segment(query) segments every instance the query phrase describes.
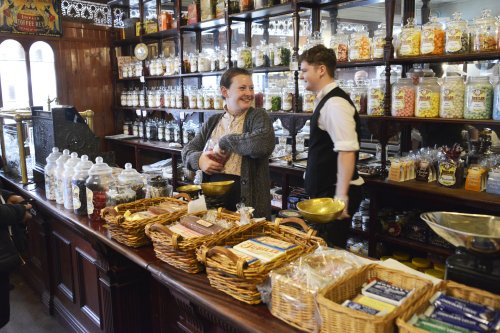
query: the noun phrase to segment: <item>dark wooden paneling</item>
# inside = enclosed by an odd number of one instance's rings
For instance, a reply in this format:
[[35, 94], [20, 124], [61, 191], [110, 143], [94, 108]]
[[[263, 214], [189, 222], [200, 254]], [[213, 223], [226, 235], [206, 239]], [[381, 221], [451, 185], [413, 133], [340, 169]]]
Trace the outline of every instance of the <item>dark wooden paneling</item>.
[[76, 250], [76, 259], [77, 265], [76, 265], [78, 276], [79, 304], [81, 311], [97, 326], [102, 328], [101, 313], [101, 307], [99, 285], [97, 282], [98, 278], [98, 271], [95, 265], [95, 259], [78, 247]]
[[72, 255], [72, 245], [70, 240], [66, 238], [58, 232], [52, 232], [53, 242], [54, 270], [54, 280], [56, 288], [59, 292], [56, 292], [57, 295], [65, 297], [73, 303], [75, 302], [74, 276], [73, 273], [74, 269]]

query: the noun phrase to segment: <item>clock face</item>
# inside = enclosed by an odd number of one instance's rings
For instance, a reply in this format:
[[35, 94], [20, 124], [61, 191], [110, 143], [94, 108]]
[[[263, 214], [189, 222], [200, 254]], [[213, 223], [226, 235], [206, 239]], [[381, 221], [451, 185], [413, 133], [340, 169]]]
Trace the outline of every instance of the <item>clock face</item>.
[[138, 43], [140, 44], [137, 44], [134, 50], [134, 54], [137, 59], [142, 61], [146, 59], [148, 55], [148, 50], [147, 45], [143, 43]]

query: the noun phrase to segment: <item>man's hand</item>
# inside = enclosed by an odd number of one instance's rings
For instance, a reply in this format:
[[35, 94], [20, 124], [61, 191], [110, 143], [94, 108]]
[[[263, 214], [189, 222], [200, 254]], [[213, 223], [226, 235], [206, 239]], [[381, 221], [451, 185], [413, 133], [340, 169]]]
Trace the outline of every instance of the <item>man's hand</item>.
[[203, 152], [199, 159], [198, 163], [201, 170], [206, 173], [210, 175], [217, 173], [221, 173], [224, 167], [221, 163], [214, 161], [218, 158], [217, 157], [213, 151], [205, 151], [207, 152]]
[[26, 200], [22, 197], [18, 195], [12, 195], [10, 196], [9, 196], [6, 203], [11, 204], [18, 204]]
[[350, 199], [346, 196], [341, 196], [343, 197], [337, 196], [335, 196], [335, 199], [337, 199], [343, 202], [344, 202], [345, 206], [344, 209], [337, 219], [338, 220], [343, 220], [351, 217], [348, 212], [349, 200]]

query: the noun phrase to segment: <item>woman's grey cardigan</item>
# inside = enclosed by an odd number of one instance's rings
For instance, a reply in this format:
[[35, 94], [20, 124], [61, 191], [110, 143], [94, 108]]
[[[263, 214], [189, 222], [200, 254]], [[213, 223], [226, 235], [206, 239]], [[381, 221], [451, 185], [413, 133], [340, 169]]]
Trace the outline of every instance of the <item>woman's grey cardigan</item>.
[[[254, 217], [270, 217], [271, 207], [269, 162], [269, 158], [273, 151], [275, 146], [275, 136], [271, 120], [265, 111], [258, 109], [251, 108], [247, 111], [242, 134], [230, 134], [225, 136], [220, 139], [219, 144], [220, 148], [229, 151], [242, 155], [241, 176], [241, 199], [246, 205], [255, 208]], [[224, 114], [218, 114], [209, 118], [203, 125], [199, 133], [182, 149], [182, 157], [184, 165], [189, 169], [194, 170], [198, 170], [199, 166], [198, 162], [206, 143], [209, 139], [213, 130], [223, 115]]]

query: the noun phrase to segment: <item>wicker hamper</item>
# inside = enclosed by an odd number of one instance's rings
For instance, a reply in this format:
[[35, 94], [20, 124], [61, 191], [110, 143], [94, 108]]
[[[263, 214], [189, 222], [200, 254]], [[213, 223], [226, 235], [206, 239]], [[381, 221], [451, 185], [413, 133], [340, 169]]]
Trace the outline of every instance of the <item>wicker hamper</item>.
[[424, 312], [430, 304], [429, 303], [430, 298], [438, 291], [441, 291], [448, 295], [470, 301], [493, 307], [498, 310], [500, 309], [500, 295], [496, 295], [489, 292], [478, 289], [451, 281], [444, 281], [436, 286], [429, 292], [410, 307], [405, 313], [398, 317], [396, 322], [400, 333], [426, 333], [427, 331], [417, 328], [406, 322], [415, 314], [420, 314]]
[[[139, 247], [151, 243], [145, 233], [145, 225], [152, 223], [171, 223], [187, 212], [187, 202], [175, 198], [165, 197], [142, 199], [130, 203], [122, 204], [112, 207], [107, 207], [100, 212], [106, 222], [107, 227], [110, 232], [111, 237], [121, 243], [131, 247]], [[169, 202], [177, 204], [183, 208], [175, 212], [167, 214], [158, 215], [154, 217], [131, 221], [127, 220], [124, 215], [127, 210], [133, 213], [145, 211], [150, 207], [155, 206], [165, 202]], [[184, 194], [177, 197], [182, 197], [187, 199]]]
[[[284, 219], [277, 218], [274, 223], [264, 222], [249, 225], [218, 240], [207, 243], [197, 251], [198, 259], [205, 264], [209, 281], [212, 286], [243, 302], [250, 304], [257, 304], [261, 302], [261, 296], [257, 288], [267, 277], [270, 271], [301, 256], [314, 250], [320, 245], [326, 245], [323, 239], [315, 236], [315, 231], [307, 226], [302, 220], [294, 218]], [[246, 240], [260, 236], [269, 236], [299, 245], [281, 257], [268, 263], [257, 263], [250, 265], [223, 246], [234, 246]], [[304, 232], [292, 227], [281, 225], [288, 222], [300, 223]]]
[[[317, 301], [319, 306], [322, 324], [321, 325], [321, 333], [333, 332], [338, 333], [390, 333], [394, 331], [394, 322], [396, 317], [405, 313], [418, 299], [427, 294], [432, 287], [432, 283], [428, 280], [397, 270], [390, 269], [376, 264], [372, 264], [363, 267], [351, 273], [347, 274], [339, 280], [332, 284], [324, 288], [318, 292]], [[398, 287], [406, 289], [414, 289], [413, 292], [403, 304], [388, 314], [383, 316], [375, 316], [371, 315], [345, 307], [341, 305], [345, 300], [352, 299], [361, 293], [362, 285], [372, 278], [378, 278], [386, 281]]]
[[[185, 239], [160, 223], [151, 223], [146, 228], [146, 234], [153, 242], [154, 249], [157, 257], [161, 260], [173, 266], [189, 273], [197, 273], [203, 271], [203, 265], [196, 259], [196, 250], [203, 244], [229, 235], [241, 227], [236, 226], [217, 233], [195, 238]], [[235, 222], [240, 220], [240, 215], [236, 213], [225, 211], [219, 209], [218, 218]], [[202, 216], [207, 212], [201, 212], [192, 215]]]

